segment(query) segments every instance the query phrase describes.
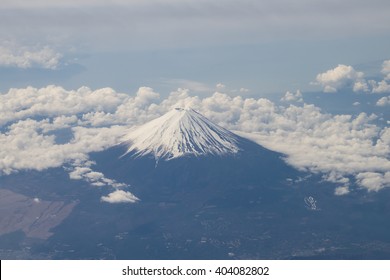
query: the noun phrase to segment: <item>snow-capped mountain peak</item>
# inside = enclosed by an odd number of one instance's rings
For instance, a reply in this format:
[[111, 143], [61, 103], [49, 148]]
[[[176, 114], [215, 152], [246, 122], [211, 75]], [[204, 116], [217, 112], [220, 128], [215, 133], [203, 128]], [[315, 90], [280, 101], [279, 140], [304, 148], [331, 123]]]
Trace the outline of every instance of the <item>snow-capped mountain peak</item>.
[[165, 159], [167, 160], [187, 155], [192, 155], [197, 156], [210, 154], [215, 155], [231, 154], [236, 153], [240, 150], [238, 146], [239, 137], [231, 132], [217, 125], [196, 111], [191, 109], [175, 108], [164, 115], [145, 124], [133, 130], [124, 137], [124, 144], [128, 145], [127, 153], [134, 152], [136, 156], [142, 156], [151, 154], [157, 159]]

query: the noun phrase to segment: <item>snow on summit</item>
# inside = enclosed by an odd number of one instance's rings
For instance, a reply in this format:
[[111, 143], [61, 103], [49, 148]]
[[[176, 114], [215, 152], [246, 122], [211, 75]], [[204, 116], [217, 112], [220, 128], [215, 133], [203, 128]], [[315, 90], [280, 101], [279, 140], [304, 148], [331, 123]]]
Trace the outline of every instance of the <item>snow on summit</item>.
[[142, 156], [152, 154], [157, 160], [162, 158], [167, 160], [187, 155], [193, 155], [197, 156], [210, 154], [213, 155], [219, 155], [236, 153], [240, 150], [238, 147], [238, 136], [227, 130], [215, 124], [194, 110], [190, 109], [175, 108], [164, 115], [145, 124], [135, 129], [125, 136], [124, 143], [128, 145], [128, 149], [127, 153], [134, 152], [136, 156]]

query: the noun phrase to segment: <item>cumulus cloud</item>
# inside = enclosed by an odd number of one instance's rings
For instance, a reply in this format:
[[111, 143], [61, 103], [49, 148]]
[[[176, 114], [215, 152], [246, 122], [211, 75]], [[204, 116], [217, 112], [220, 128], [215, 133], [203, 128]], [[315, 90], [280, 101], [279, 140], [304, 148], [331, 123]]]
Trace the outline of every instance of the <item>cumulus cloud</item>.
[[375, 172], [364, 172], [360, 173], [356, 176], [359, 183], [361, 185], [366, 188], [370, 191], [378, 191], [384, 187], [382, 186], [390, 185], [390, 172], [381, 173]]
[[386, 80], [379, 81], [379, 82], [372, 80], [370, 80], [369, 83], [371, 85], [372, 89], [372, 93], [386, 93], [390, 92], [390, 84], [388, 84]]
[[[93, 170], [93, 164], [88, 161], [88, 153], [102, 150], [120, 142], [129, 129], [160, 116], [175, 107], [191, 107], [218, 124], [273, 150], [286, 154], [288, 163], [299, 169], [324, 174], [324, 179], [339, 184], [340, 188], [335, 190], [336, 195], [347, 194], [355, 184], [368, 190], [378, 190], [389, 186], [388, 175], [390, 168], [390, 128], [382, 128], [374, 124], [376, 116], [363, 113], [356, 116], [346, 115], [334, 115], [323, 113], [320, 108], [310, 104], [279, 106], [265, 98], [246, 98], [217, 92], [207, 97], [192, 96], [187, 89], [179, 89], [163, 99], [150, 88], [142, 87], [133, 95], [118, 93], [111, 89], [91, 90], [85, 87], [71, 92], [59, 87], [51, 86], [42, 89], [12, 89], [8, 93], [0, 95], [0, 121], [1, 125], [0, 142], [0, 172], [7, 174], [24, 169], [41, 170], [66, 164], [71, 178], [85, 180], [96, 186], [112, 186], [116, 188], [124, 187], [120, 182], [116, 182]], [[59, 144], [53, 132], [65, 128], [70, 131], [71, 137], [65, 143]]]
[[20, 47], [14, 45], [10, 46], [0, 46], [0, 67], [14, 67], [26, 69], [29, 68], [38, 68], [51, 69], [53, 70], [59, 67], [62, 55], [51, 48], [47, 46], [39, 49], [37, 48], [31, 49], [24, 47]]
[[303, 102], [302, 94], [301, 94], [300, 90], [297, 90], [296, 93], [292, 93], [288, 91], [285, 94], [281, 99], [282, 102]]
[[329, 93], [336, 92], [339, 90], [347, 88], [351, 89], [355, 92], [378, 93], [386, 93], [390, 92], [390, 85], [388, 82], [390, 79], [390, 60], [383, 61], [381, 73], [385, 76], [383, 80], [380, 81], [372, 80], [367, 81], [364, 77], [364, 73], [356, 71], [352, 66], [342, 65], [341, 64], [336, 67], [325, 72], [317, 75], [315, 84], [323, 86], [323, 91]]
[[61, 166], [65, 163], [77, 160], [86, 160], [88, 157], [88, 153], [95, 151], [101, 151], [119, 142], [120, 138], [125, 131], [123, 127], [117, 126], [98, 128], [92, 128], [76, 126], [71, 129], [73, 136], [69, 142], [64, 144], [56, 144], [55, 136], [44, 133], [43, 128], [52, 123], [47, 119], [39, 121], [30, 119], [18, 121], [9, 126], [6, 132], [0, 134], [0, 172], [8, 174], [21, 169], [28, 169], [43, 170], [52, 167], [57, 167]]
[[382, 66], [382, 70], [381, 72], [385, 75], [385, 79], [388, 80], [390, 80], [390, 60], [387, 60], [383, 62]]
[[381, 71], [384, 76], [384, 79], [381, 81], [370, 80], [369, 83], [372, 88], [372, 93], [390, 93], [390, 85], [388, 82], [390, 79], [390, 60], [387, 60], [383, 62]]
[[139, 201], [139, 198], [138, 198], [130, 192], [128, 192], [121, 190], [117, 190], [111, 193], [106, 196], [102, 196], [101, 199], [101, 201], [111, 203], [134, 203]]
[[[387, 128], [382, 129], [370, 123], [374, 117], [363, 113], [354, 118], [348, 115], [338, 115], [334, 116], [321, 113], [319, 109], [310, 104], [299, 108], [291, 106], [282, 113], [270, 123], [264, 126], [263, 130], [250, 133], [240, 133], [241, 135], [252, 139], [270, 149], [282, 152], [288, 155], [287, 161], [292, 165], [303, 170], [309, 170], [316, 173], [333, 173], [333, 178], [327, 177], [330, 181], [335, 182], [335, 178], [343, 178], [347, 176], [354, 176], [368, 171], [382, 174], [390, 169], [389, 152], [389, 132]], [[377, 187], [378, 189], [389, 186], [383, 179]], [[361, 187], [368, 187], [362, 180], [356, 180]], [[348, 182], [339, 181], [344, 184]], [[277, 127], [269, 127], [269, 125]]]
[[[3, 125], [12, 120], [19, 120], [39, 115], [40, 116], [54, 117], [59, 116], [73, 116], [80, 113], [97, 112], [113, 112], [128, 96], [124, 94], [117, 93], [112, 88], [103, 88], [94, 91], [87, 87], [82, 87], [77, 90], [68, 91], [61, 87], [52, 85], [40, 89], [29, 87], [22, 89], [10, 89], [7, 94], [0, 94], [1, 113], [0, 118], [0, 125]], [[148, 97], [144, 96], [149, 94], [147, 90], [140, 88], [141, 92], [137, 96], [137, 101], [142, 105]]]
[[323, 87], [324, 92], [331, 93], [336, 92], [340, 89], [347, 87], [352, 88], [354, 92], [362, 91], [366, 92], [368, 91], [368, 87], [367, 83], [364, 78], [364, 73], [356, 71], [352, 66], [342, 65], [344, 64], [339, 64], [338, 66], [323, 73], [318, 74], [316, 78], [316, 82]]
[[117, 188], [129, 187], [129, 185], [122, 183], [117, 182], [117, 181], [112, 179], [106, 178], [104, 174], [100, 172], [93, 171], [92, 167], [95, 163], [88, 160], [84, 160], [76, 159], [71, 163], [71, 167], [68, 167], [67, 170], [69, 174], [70, 179], [79, 180], [84, 180], [90, 183], [91, 185], [100, 187], [107, 186]]
[[336, 188], [334, 193], [336, 194], [334, 195], [340, 196], [345, 195], [349, 193], [350, 193], [349, 187], [347, 186], [340, 186], [342, 187], [338, 187]]
[[158, 93], [154, 92], [152, 88], [148, 87], [140, 87], [136, 94], [135, 101], [137, 103], [142, 107], [149, 105], [155, 101], [157, 101], [158, 100], [160, 96]]
[[386, 96], [388, 97], [383, 97], [378, 100], [376, 104], [378, 106], [389, 106], [390, 104], [390, 96]]

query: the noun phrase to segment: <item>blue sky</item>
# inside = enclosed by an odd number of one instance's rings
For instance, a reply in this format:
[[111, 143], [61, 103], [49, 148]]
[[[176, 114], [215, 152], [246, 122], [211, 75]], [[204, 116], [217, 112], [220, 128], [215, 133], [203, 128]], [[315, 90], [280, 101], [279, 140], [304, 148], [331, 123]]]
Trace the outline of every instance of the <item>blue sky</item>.
[[114, 1], [89, 0], [51, 1], [44, 0], [14, 1], [4, 0], [0, 5], [0, 35], [3, 49], [9, 50], [12, 55], [19, 56], [24, 52], [38, 53], [46, 47], [51, 56], [59, 55], [52, 67], [38, 62], [29, 66], [6, 62], [4, 58], [0, 60], [0, 91], [7, 91], [10, 87], [41, 86], [56, 84], [70, 88], [77, 88], [84, 85], [94, 88], [109, 86], [121, 91], [134, 92], [140, 86], [150, 86], [166, 94], [178, 87], [187, 87], [200, 93], [214, 90], [217, 83], [223, 83], [232, 88], [247, 88], [255, 95], [284, 92], [288, 90], [315, 91], [321, 88], [311, 85], [317, 74], [333, 68], [340, 64], [351, 65], [357, 69], [376, 77], [380, 76], [381, 63], [389, 58], [390, 40], [390, 2], [381, 0], [367, 1], [354, 0], [338, 1], [301, 0], [297, 1], [235, 1], [231, 0], [203, 1], [188, 0]]

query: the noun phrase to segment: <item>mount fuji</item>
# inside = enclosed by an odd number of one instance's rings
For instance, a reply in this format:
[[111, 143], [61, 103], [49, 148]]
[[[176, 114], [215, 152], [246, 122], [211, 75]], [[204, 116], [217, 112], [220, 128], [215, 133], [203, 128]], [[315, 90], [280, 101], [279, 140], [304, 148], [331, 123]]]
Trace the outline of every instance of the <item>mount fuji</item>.
[[[103, 151], [89, 154], [95, 176], [101, 174], [117, 182], [133, 195], [128, 201], [133, 203], [103, 203], [100, 198], [113, 191], [93, 185], [81, 180], [71, 180], [68, 173], [62, 167], [39, 172], [28, 171], [0, 178], [2, 187], [15, 190], [29, 198], [39, 195], [42, 207], [61, 198], [63, 205], [69, 205], [67, 215], [51, 229], [49, 238], [36, 240], [19, 231], [0, 237], [0, 255], [4, 248], [18, 248], [17, 258], [88, 259], [342, 259], [377, 259], [390, 257], [390, 221], [382, 213], [390, 211], [389, 192], [383, 192], [379, 195], [358, 190], [346, 196], [335, 196], [333, 192], [336, 185], [324, 180], [321, 175], [297, 170], [287, 164], [283, 155], [267, 149], [258, 144], [237, 135], [219, 126], [192, 109], [177, 108], [156, 119], [129, 131], [118, 144]], [[54, 214], [49, 213], [45, 222], [46, 226]], [[51, 208], [60, 209], [59, 203]], [[125, 191], [113, 186], [113, 190]], [[28, 201], [24, 196], [19, 200]]]
[[[297, 174], [296, 170], [286, 164], [283, 160], [283, 155], [266, 149], [250, 140], [241, 137], [214, 123], [199, 113], [192, 109], [175, 108], [162, 116], [133, 129], [123, 137], [123, 141], [117, 145], [103, 152], [91, 154], [91, 159], [97, 162], [97, 170], [133, 185], [143, 184], [142, 180], [149, 180], [152, 175], [158, 176], [158, 181], [163, 182], [167, 180], [182, 182], [190, 179], [181, 177], [197, 173], [201, 177], [223, 181], [223, 177], [228, 178], [234, 173], [244, 174], [256, 169], [248, 179], [254, 176], [264, 179], [273, 173], [277, 178], [278, 172], [283, 171], [283, 177]], [[177, 188], [185, 188], [182, 183], [178, 183]], [[140, 181], [134, 181], [138, 177]], [[242, 173], [243, 169], [247, 170]]]
[[191, 109], [175, 108], [164, 115], [136, 129], [125, 136], [125, 143], [130, 144], [127, 153], [135, 152], [137, 156], [144, 156], [151, 153], [157, 159], [172, 159], [187, 155], [201, 156], [202, 155], [216, 155], [233, 154], [239, 152], [238, 144], [239, 140], [238, 137], [229, 131], [215, 124], [197, 112]]

